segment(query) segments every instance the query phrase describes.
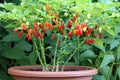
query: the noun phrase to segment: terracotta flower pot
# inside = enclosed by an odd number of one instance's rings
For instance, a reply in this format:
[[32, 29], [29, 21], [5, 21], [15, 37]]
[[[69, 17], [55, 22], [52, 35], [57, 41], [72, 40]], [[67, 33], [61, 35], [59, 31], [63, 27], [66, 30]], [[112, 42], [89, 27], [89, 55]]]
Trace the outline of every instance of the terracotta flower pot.
[[[12, 67], [8, 69], [8, 73], [12, 75], [13, 75], [14, 79], [15, 80], [92, 80], [92, 75], [94, 75], [98, 73], [97, 69], [95, 68], [83, 66], [67, 66], [65, 67], [65, 71], [61, 72], [42, 72], [41, 70], [41, 66], [19, 66], [15, 67]], [[39, 70], [37, 71], [34, 70]], [[68, 71], [69, 70], [71, 71]]]

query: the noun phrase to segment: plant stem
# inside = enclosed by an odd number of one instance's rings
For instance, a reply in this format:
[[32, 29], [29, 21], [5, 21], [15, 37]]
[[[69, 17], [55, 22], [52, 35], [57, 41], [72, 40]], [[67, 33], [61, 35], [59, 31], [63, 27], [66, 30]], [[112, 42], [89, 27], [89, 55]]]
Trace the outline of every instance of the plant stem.
[[[77, 63], [79, 66], [79, 60], [80, 54], [79, 53], [79, 49], [77, 51]], [[77, 37], [77, 47], [79, 48], [79, 37]]]
[[33, 38], [33, 43], [35, 47], [35, 50], [38, 56], [39, 62], [40, 62], [42, 66], [44, 66], [43, 62], [40, 56], [37, 45], [34, 37]]
[[114, 63], [115, 62], [112, 62], [109, 72], [108, 72], [106, 80], [110, 80], [111, 73], [113, 69]]
[[[118, 44], [118, 47], [116, 47], [114, 53], [115, 51], [114, 55], [115, 59], [115, 63], [117, 63], [118, 59], [118, 54], [119, 50], [118, 52], [119, 48], [118, 49], [119, 45]], [[115, 76], [114, 80], [116, 80], [117, 76], [117, 72], [119, 64], [114, 64], [115, 69], [115, 73], [114, 71], [115, 74], [112, 74]]]
[[54, 55], [53, 66], [52, 71], [56, 70], [55, 69], [56, 63], [57, 52], [57, 49], [59, 37], [59, 32], [58, 34], [57, 43], [56, 43]]
[[116, 68], [114, 80], [117, 80], [117, 74], [118, 68], [118, 64], [116, 64], [117, 70]]
[[46, 61], [44, 48], [44, 40], [43, 38], [41, 42], [40, 40], [40, 44], [42, 56], [44, 64], [44, 67], [45, 71], [48, 70]]
[[64, 64], [62, 68], [63, 71], [64, 67], [73, 56], [77, 51], [84, 42], [85, 41], [81, 42], [82, 43], [77, 46], [79, 47], [75, 49], [73, 53], [74, 54], [71, 54]]

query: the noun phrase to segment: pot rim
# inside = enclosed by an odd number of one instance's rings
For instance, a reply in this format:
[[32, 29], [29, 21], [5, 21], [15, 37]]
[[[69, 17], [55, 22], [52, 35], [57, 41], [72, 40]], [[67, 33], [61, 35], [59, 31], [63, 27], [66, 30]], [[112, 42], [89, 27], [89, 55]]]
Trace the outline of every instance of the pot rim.
[[57, 72], [51, 72], [37, 71], [30, 71], [20, 70], [20, 68], [24, 68], [31, 67], [35, 68], [36, 67], [42, 67], [39, 65], [35, 66], [37, 65], [33, 66], [20, 66], [12, 67], [8, 69], [8, 73], [15, 76], [20, 76], [35, 77], [75, 77], [86, 76], [90, 76], [94, 75], [98, 73], [98, 70], [96, 68], [85, 66], [64, 66], [67, 68], [74, 68], [72, 67], [77, 68], [83, 68], [88, 70], [73, 71], [65, 71], [61, 72], [63, 71]]

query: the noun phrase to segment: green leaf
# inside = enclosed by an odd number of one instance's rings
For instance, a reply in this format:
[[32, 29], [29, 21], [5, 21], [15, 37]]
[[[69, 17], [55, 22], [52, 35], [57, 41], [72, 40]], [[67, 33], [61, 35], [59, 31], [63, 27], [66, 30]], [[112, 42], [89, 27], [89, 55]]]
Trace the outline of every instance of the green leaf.
[[115, 28], [115, 34], [118, 35], [116, 34], [120, 33], [120, 23], [116, 25]]
[[20, 59], [21, 59], [25, 57], [25, 55], [24, 51], [18, 48], [13, 48], [9, 50], [3, 53], [2, 52], [2, 56], [3, 56], [10, 59], [17, 59], [15, 60]]
[[104, 75], [106, 78], [110, 69], [110, 67], [109, 66], [105, 66], [101, 68], [101, 72], [103, 76]]
[[117, 71], [118, 71], [118, 74], [120, 80], [120, 66]]
[[96, 38], [94, 41], [94, 45], [100, 48], [104, 47], [103, 46], [103, 43], [101, 39]]
[[100, 68], [104, 67], [105, 66], [111, 62], [114, 61], [114, 55], [105, 55], [100, 66]]
[[3, 7], [7, 10], [11, 10], [16, 6], [12, 3], [4, 3], [4, 6]]
[[19, 48], [26, 51], [31, 51], [32, 47], [33, 46], [26, 41], [22, 41], [14, 46], [16, 47], [14, 48]]
[[105, 54], [104, 52], [100, 51], [99, 56], [101, 58], [103, 58]]
[[96, 56], [91, 50], [86, 50], [88, 51], [83, 52], [80, 57], [80, 59], [93, 58], [97, 57]]
[[25, 56], [25, 57], [18, 60], [17, 61], [18, 64], [21, 65], [30, 65], [30, 62], [28, 56]]
[[96, 75], [94, 75], [93, 78], [93, 80], [106, 80], [104, 76]]
[[119, 50], [117, 57], [118, 60], [120, 60], [120, 52]]
[[9, 78], [7, 74], [7, 73], [2, 70], [0, 70], [0, 79], [3, 80], [9, 80]]
[[113, 29], [109, 28], [104, 28], [104, 30], [113, 36], [115, 35], [115, 31]]
[[20, 38], [19, 39], [17, 34], [14, 34], [12, 33], [4, 37], [1, 41], [1, 42], [14, 41], [18, 41], [24, 38], [26, 36], [24, 35]]
[[116, 47], [120, 44], [119, 41], [115, 40], [113, 40], [112, 42], [111, 40], [110, 46], [110, 50], [111, 50]]
[[3, 69], [5, 70], [3, 71], [7, 71], [7, 59], [6, 59], [2, 57], [0, 57], [0, 65], [2, 68]]
[[[5, 28], [16, 28], [16, 27], [15, 23], [11, 23], [7, 25], [6, 24]], [[15, 35], [15, 34], [14, 33], [14, 35]]]
[[36, 64], [37, 58], [37, 53], [34, 51], [29, 54], [29, 58], [30, 64], [33, 64], [31, 65]]

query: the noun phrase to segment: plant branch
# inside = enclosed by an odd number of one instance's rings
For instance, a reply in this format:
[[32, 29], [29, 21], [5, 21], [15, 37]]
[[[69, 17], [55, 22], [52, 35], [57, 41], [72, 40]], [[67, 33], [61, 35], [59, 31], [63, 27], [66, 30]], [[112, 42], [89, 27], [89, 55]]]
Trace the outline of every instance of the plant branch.
[[55, 47], [54, 58], [53, 62], [53, 66], [52, 71], [56, 70], [55, 69], [56, 61], [57, 53], [57, 49], [59, 37], [59, 32], [58, 34], [57, 43]]
[[74, 55], [80, 47], [84, 42], [83, 40], [81, 43], [81, 44], [78, 45], [78, 48], [75, 49], [73, 53], [74, 54], [71, 54], [64, 64], [62, 68], [63, 71], [64, 67]]
[[37, 45], [35, 40], [37, 40], [32, 36], [34, 47], [35, 45], [35, 50], [38, 56], [39, 62], [40, 62], [42, 66], [44, 66], [43, 62], [40, 56]]

